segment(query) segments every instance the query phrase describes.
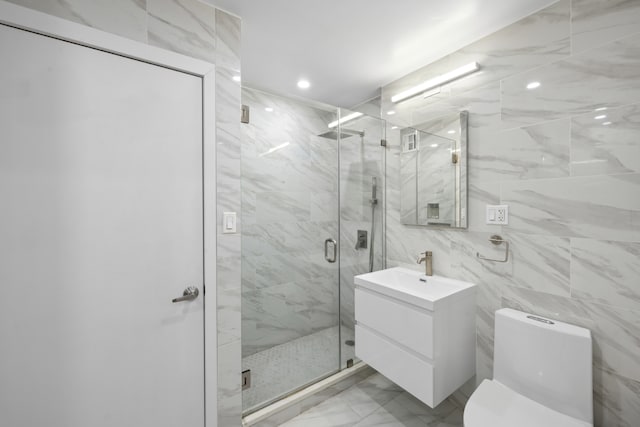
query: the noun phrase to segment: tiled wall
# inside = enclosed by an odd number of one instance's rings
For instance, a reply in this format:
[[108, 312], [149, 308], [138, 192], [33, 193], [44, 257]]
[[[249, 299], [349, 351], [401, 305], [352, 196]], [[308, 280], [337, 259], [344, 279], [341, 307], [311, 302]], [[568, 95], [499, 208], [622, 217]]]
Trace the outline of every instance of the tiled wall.
[[315, 107], [302, 102], [245, 88], [242, 101], [251, 108], [251, 123], [242, 125], [242, 219], [244, 226], [242, 233], [242, 316], [243, 358], [280, 344], [338, 325], [338, 264], [324, 261], [324, 239], [338, 237], [338, 141], [317, 136], [329, 130], [327, 124], [337, 118], [337, 109]]
[[[387, 242], [389, 266], [402, 265], [420, 268], [413, 263], [417, 252], [433, 249], [435, 273], [472, 281], [479, 285], [477, 312], [477, 382], [492, 375], [494, 311], [501, 307], [512, 307], [591, 328], [594, 341], [594, 404], [596, 426], [637, 426], [640, 421], [640, 25], [640, 1], [563, 0], [382, 88], [382, 110], [396, 109], [393, 121], [402, 126], [416, 125], [454, 111], [469, 110], [469, 229], [462, 231], [432, 230], [401, 225], [399, 207], [399, 135], [391, 131], [388, 138], [391, 143], [388, 160], [388, 183]], [[432, 76], [473, 61], [480, 62], [483, 71], [449, 85], [438, 95], [425, 99], [419, 97], [394, 106], [389, 97]], [[506, 265], [477, 260], [476, 253], [501, 256], [487, 240], [495, 232], [511, 242], [511, 259]], [[485, 204], [509, 204], [509, 226], [492, 226], [484, 224]], [[535, 91], [524, 87], [533, 80], [542, 83]], [[468, 384], [464, 391], [468, 394], [475, 384]]]
[[[240, 211], [240, 150], [239, 131], [240, 86], [231, 77], [240, 73], [240, 19], [199, 0], [78, 0], [52, 1], [30, 0], [8, 0], [14, 3], [134, 40], [207, 61], [216, 64], [216, 116], [218, 228], [222, 222], [220, 216], [222, 211]], [[228, 427], [241, 426], [240, 354], [240, 235], [224, 235], [218, 230], [217, 242], [218, 378], [218, 425]]]

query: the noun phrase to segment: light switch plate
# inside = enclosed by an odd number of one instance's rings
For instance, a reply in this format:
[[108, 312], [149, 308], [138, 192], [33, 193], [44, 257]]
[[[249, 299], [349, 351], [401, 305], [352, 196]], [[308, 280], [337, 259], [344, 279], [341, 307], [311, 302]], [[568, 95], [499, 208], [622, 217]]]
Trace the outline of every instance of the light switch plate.
[[508, 225], [508, 205], [486, 205], [486, 224], [499, 225]]
[[236, 233], [236, 225], [237, 219], [236, 212], [223, 212], [223, 225], [222, 223], [223, 234], [227, 234]]

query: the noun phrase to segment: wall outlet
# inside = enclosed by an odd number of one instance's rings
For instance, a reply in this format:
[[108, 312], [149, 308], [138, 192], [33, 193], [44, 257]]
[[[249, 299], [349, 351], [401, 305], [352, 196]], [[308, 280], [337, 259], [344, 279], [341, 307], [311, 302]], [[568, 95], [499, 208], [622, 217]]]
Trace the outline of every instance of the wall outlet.
[[508, 205], [486, 205], [486, 224], [499, 225], [508, 225]]

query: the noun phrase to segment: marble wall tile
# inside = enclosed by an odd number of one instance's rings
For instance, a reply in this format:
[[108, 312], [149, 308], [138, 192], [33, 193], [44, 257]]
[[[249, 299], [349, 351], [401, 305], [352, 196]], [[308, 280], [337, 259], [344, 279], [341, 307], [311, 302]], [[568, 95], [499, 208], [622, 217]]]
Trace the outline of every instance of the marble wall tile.
[[637, 1], [614, 0], [605, 1], [597, 0], [573, 0], [571, 6], [572, 52], [578, 52], [639, 32], [637, 24], [640, 20], [640, 5]]
[[609, 426], [634, 427], [640, 419], [640, 382], [616, 375], [606, 370], [598, 369], [594, 371], [594, 422], [596, 426]]
[[571, 293], [574, 298], [638, 310], [640, 310], [640, 243], [620, 242], [605, 241], [588, 239], [571, 239]]
[[419, 126], [426, 122], [435, 120], [443, 116], [459, 113], [461, 111], [469, 111], [468, 121], [469, 135], [469, 141], [476, 141], [477, 137], [473, 134], [476, 130], [480, 130], [484, 132], [495, 129], [501, 129], [501, 117], [500, 82], [492, 82], [483, 86], [471, 89], [457, 96], [449, 98], [438, 103], [432, 104], [412, 110], [410, 121], [410, 126]]
[[633, 226], [640, 212], [640, 174], [617, 175], [545, 180], [508, 182], [502, 183], [501, 194], [501, 201], [510, 206], [509, 228], [514, 231], [531, 234], [540, 234], [575, 237], [590, 237], [598, 239], [610, 239], [624, 241], [640, 241], [640, 228]]
[[208, 5], [197, 0], [147, 0], [148, 24], [148, 38], [149, 44], [169, 50], [214, 63], [216, 59], [216, 10]]
[[[382, 88], [382, 111], [394, 109], [397, 113], [393, 119], [394, 123], [410, 126], [419, 123], [419, 119], [411, 118], [415, 111], [425, 108], [432, 108], [436, 110], [448, 99], [455, 99], [468, 90], [474, 90], [488, 83], [492, 83], [500, 79], [568, 56], [570, 52], [569, 21], [569, 0], [562, 0], [466, 47], [446, 57], [405, 76], [387, 85]], [[390, 100], [391, 96], [425, 81], [429, 78], [449, 71], [472, 61], [478, 62], [482, 68], [480, 72], [444, 86], [440, 94], [424, 99], [420, 96], [395, 105]]]
[[[638, 136], [640, 132], [640, 105], [636, 104], [631, 106], [595, 112], [572, 118], [571, 123], [571, 176], [586, 175], [610, 174], [636, 172], [640, 171], [640, 144], [638, 144]], [[607, 116], [598, 120], [593, 118], [603, 116]]]
[[502, 298], [503, 306], [551, 318], [584, 327], [591, 330], [594, 347], [593, 358], [594, 367], [606, 370], [623, 377], [636, 381], [640, 381], [640, 360], [636, 357], [640, 349], [640, 312], [592, 303], [584, 302], [579, 300], [510, 287], [504, 287]]
[[495, 246], [488, 241], [492, 233], [467, 232], [454, 235], [452, 245], [452, 270], [454, 277], [472, 282], [487, 288], [487, 292], [498, 295], [503, 286], [513, 286], [568, 297], [570, 293], [570, 283], [569, 279], [570, 267], [569, 239], [560, 237], [527, 235], [508, 232], [501, 234], [504, 239], [510, 242], [509, 256], [511, 261], [504, 263], [499, 263], [478, 259], [477, 254], [496, 259], [504, 259], [506, 249], [504, 245]]
[[232, 70], [239, 71], [241, 67], [240, 61], [241, 45], [241, 19], [217, 8], [215, 13], [215, 26], [217, 39], [216, 42], [216, 66], [223, 67]]
[[513, 286], [566, 297], [570, 297], [570, 267], [571, 263], [569, 238], [552, 236], [542, 236], [512, 233], [508, 231], [502, 236], [510, 242], [511, 268], [505, 273], [505, 279]]
[[30, 0], [7, 0], [13, 3], [91, 27], [138, 41], [147, 42], [147, 23], [146, 0], [68, 0], [52, 1]]
[[[222, 346], [234, 342], [238, 343], [241, 338], [241, 326], [239, 320], [241, 316], [241, 292], [240, 287], [236, 285], [231, 288], [225, 289], [218, 289], [217, 319], [218, 337], [218, 346]], [[238, 381], [236, 377], [233, 381]]]
[[450, 55], [451, 61], [462, 65], [474, 61], [478, 62], [481, 66], [481, 72], [451, 84], [453, 97], [459, 96], [463, 92], [520, 72], [567, 57], [570, 53], [570, 0], [561, 0], [520, 20], [457, 51]]
[[[502, 81], [502, 119], [506, 128], [516, 127], [591, 112], [600, 107], [615, 107], [635, 103], [640, 99], [640, 33], [575, 55], [569, 58], [510, 77]], [[530, 90], [526, 88], [527, 84], [536, 80], [542, 84], [536, 89]]]
[[501, 226], [486, 224], [486, 219], [484, 215], [478, 213], [485, 212], [487, 204], [495, 205], [500, 204], [500, 183], [496, 181], [486, 182], [478, 180], [470, 179], [468, 185], [468, 205], [467, 209], [468, 215], [468, 230], [477, 232], [484, 231], [496, 231], [501, 229]]
[[275, 222], [279, 222], [302, 221], [310, 219], [310, 193], [303, 191], [295, 192], [266, 192], [258, 193], [256, 197], [256, 213], [258, 223], [265, 224]]
[[469, 173], [469, 178], [472, 183], [478, 180], [486, 181], [564, 177], [569, 175], [570, 150], [571, 146], [571, 121], [566, 119], [498, 132], [491, 132], [485, 137], [471, 141], [469, 152], [471, 166]]
[[241, 415], [242, 408], [241, 389], [241, 346], [239, 341], [234, 341], [222, 346], [218, 347], [218, 425], [221, 426], [242, 426]]

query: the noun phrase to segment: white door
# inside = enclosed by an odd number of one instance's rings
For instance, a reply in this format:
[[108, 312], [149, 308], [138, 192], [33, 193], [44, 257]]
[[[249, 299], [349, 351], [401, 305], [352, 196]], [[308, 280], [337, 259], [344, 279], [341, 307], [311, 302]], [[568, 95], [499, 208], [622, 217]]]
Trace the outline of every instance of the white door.
[[[202, 80], [197, 77], [55, 39], [0, 25], [0, 425], [8, 427], [100, 427], [104, 426], [195, 427], [204, 426]], [[197, 287], [201, 297], [188, 301], [171, 303], [189, 286]]]

